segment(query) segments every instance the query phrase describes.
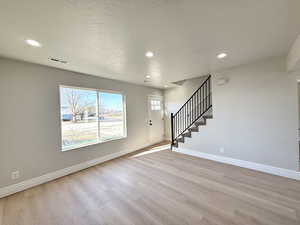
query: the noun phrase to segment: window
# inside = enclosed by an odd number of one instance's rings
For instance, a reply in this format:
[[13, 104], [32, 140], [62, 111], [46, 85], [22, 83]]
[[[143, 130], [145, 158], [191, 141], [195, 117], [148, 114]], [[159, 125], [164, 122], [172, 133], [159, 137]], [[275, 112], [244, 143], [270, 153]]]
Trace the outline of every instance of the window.
[[100, 131], [100, 141], [105, 141], [119, 138], [125, 136], [125, 125], [123, 105], [123, 96], [120, 94], [98, 92], [100, 101], [99, 107]]
[[153, 111], [157, 111], [161, 110], [161, 101], [159, 100], [151, 100], [151, 110]]
[[69, 87], [60, 87], [61, 116], [62, 142], [62, 150], [64, 151], [89, 145], [126, 137], [125, 99], [123, 95], [119, 93], [113, 93], [101, 91], [77, 88]]

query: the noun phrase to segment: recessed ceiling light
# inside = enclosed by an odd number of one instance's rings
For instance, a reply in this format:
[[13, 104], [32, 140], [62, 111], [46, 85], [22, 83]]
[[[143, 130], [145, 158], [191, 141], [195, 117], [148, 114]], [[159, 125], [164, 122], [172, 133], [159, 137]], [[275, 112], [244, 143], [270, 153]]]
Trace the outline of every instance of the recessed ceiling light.
[[29, 39], [28, 40], [27, 38], [26, 43], [34, 47], [41, 47], [41, 45], [38, 41]]
[[220, 59], [224, 59], [223, 58], [227, 57], [227, 54], [225, 53], [221, 53], [216, 56]]
[[154, 55], [154, 53], [150, 51], [146, 52], [145, 56], [149, 58], [152, 58]]
[[149, 78], [152, 76], [148, 75], [146, 77], [147, 79], [151, 79]]

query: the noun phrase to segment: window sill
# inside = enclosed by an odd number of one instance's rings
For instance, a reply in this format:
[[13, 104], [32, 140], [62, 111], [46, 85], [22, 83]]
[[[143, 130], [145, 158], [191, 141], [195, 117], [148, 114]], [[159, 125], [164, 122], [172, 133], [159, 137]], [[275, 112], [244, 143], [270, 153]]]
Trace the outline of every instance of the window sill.
[[67, 152], [73, 150], [79, 150], [83, 148], [91, 146], [105, 143], [109, 142], [123, 139], [127, 138], [127, 136], [123, 136], [125, 137], [114, 138], [116, 139], [111, 139], [103, 141], [97, 141], [87, 144], [80, 145], [74, 146], [63, 148], [62, 147], [61, 152]]

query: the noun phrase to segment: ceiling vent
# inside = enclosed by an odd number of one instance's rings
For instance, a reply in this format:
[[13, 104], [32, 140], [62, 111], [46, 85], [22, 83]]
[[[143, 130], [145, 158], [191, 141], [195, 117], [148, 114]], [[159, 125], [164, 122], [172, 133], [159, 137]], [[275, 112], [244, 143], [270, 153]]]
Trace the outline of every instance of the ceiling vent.
[[69, 63], [65, 60], [60, 59], [56, 58], [51, 58], [53, 57], [49, 58], [51, 61], [61, 63], [66, 64]]

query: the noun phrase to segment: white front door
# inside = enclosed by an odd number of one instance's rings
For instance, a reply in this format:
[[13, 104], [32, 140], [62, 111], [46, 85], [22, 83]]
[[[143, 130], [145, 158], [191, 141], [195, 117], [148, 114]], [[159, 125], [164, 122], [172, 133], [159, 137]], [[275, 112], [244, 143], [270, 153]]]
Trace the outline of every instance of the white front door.
[[149, 96], [148, 99], [148, 105], [149, 117], [148, 121], [149, 133], [149, 140], [151, 144], [159, 142], [164, 140], [164, 130], [163, 111], [163, 100], [162, 96]]

